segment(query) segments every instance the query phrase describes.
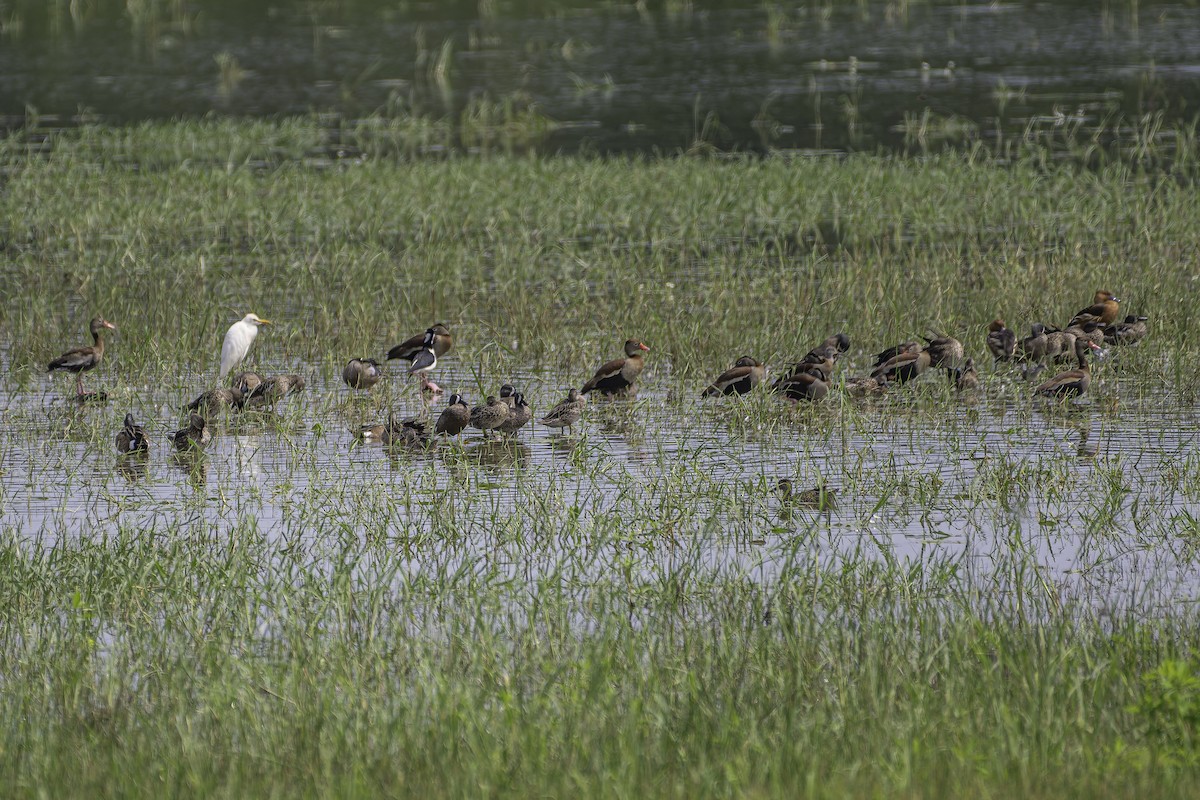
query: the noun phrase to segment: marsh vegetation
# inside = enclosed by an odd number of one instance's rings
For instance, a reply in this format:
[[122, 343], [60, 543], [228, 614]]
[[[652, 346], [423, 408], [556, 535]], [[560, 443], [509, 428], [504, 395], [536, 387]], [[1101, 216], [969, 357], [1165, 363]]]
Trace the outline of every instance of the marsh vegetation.
[[[1190, 312], [1200, 240], [1195, 141], [1190, 129], [1142, 131], [1143, 158], [1113, 148], [1073, 159], [1033, 138], [1002, 154], [973, 149], [927, 157], [589, 158], [326, 156], [324, 126], [300, 119], [276, 123], [218, 122], [98, 126], [0, 142], [0, 404], [0, 610], [0, 778], [18, 793], [213, 796], [438, 795], [1189, 796], [1197, 778], [1196, 568], [1200, 513], [1197, 389], [1200, 318]], [[476, 402], [510, 381], [540, 416], [633, 336], [650, 345], [636, 401], [590, 402], [571, 436], [533, 425], [514, 438], [385, 449], [356, 440], [358, 426], [423, 411], [427, 400], [395, 369], [369, 392], [350, 392], [340, 377], [347, 358], [375, 356], [437, 320], [451, 324], [455, 349], [439, 360], [437, 383]], [[960, 338], [981, 366], [981, 388], [963, 395], [939, 375], [863, 401], [833, 390], [823, 403], [793, 407], [766, 392], [701, 400], [701, 389], [743, 353], [779, 368], [837, 330], [853, 339], [839, 370], [862, 375], [877, 350], [935, 327]], [[1020, 331], [1036, 320], [1063, 323], [1103, 286], [1150, 320], [1151, 335], [1100, 364], [1088, 395], [1068, 406], [1034, 401], [1018, 371], [987, 366], [986, 325], [999, 314]], [[216, 383], [224, 329], [250, 311], [270, 318], [246, 360], [261, 372], [302, 374], [308, 387], [269, 410], [217, 415], [204, 451], [176, 453], [166, 437], [188, 421], [180, 407]], [[109, 402], [78, 404], [69, 378], [47, 377], [44, 366], [98, 314], [117, 324], [102, 365], [88, 376]], [[149, 455], [118, 457], [112, 442], [127, 411], [147, 430]], [[776, 492], [780, 477], [837, 498], [812, 504]]]

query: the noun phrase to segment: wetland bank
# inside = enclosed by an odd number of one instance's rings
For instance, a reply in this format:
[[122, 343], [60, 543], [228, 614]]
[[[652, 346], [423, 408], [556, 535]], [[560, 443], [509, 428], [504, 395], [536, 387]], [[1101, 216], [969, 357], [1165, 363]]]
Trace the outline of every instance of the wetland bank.
[[[413, 132], [378, 123], [335, 132], [357, 147], [341, 159], [322, 119], [149, 123], [16, 134], [0, 143], [0, 399], [2, 775], [18, 795], [221, 795], [797, 795], [1188, 796], [1197, 776], [1196, 546], [1200, 517], [1197, 288], [1200, 239], [1195, 132], [1147, 124], [1094, 140], [1022, 140], [999, 157], [978, 148], [929, 156], [587, 158], [501, 155], [406, 159]], [[705, 383], [744, 352], [780, 367], [836, 330], [852, 336], [846, 374], [862, 373], [876, 350], [934, 327], [959, 336], [981, 364], [987, 322], [1064, 321], [1103, 285], [1151, 321], [1151, 336], [1102, 363], [1087, 398], [1066, 408], [1035, 401], [1016, 371], [983, 368], [983, 388], [964, 397], [933, 376], [866, 403], [834, 393], [819, 405], [793, 409], [767, 393], [702, 402]], [[437, 381], [476, 400], [511, 380], [541, 413], [634, 335], [652, 346], [636, 402], [590, 404], [573, 437], [535, 427], [511, 443], [467, 441], [400, 453], [355, 442], [356, 426], [419, 411], [425, 402], [397, 370], [369, 394], [352, 397], [338, 377], [347, 358], [381, 353], [434, 320], [449, 321], [457, 338]], [[266, 412], [222, 418], [202, 456], [179, 459], [165, 441], [183, 419], [178, 407], [215, 382], [224, 328], [250, 310], [272, 319], [249, 357], [258, 369], [304, 374], [309, 388]], [[120, 328], [89, 384], [108, 392], [108, 404], [76, 404], [69, 380], [45, 375], [45, 364], [99, 312]], [[118, 461], [111, 440], [130, 410], [153, 438], [146, 462]], [[837, 492], [833, 510], [782, 503], [773, 488], [780, 477]]]

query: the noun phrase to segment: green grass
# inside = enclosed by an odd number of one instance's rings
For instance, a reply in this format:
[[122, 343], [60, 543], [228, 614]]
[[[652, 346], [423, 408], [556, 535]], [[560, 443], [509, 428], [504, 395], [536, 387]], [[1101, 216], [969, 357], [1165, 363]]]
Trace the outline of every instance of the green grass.
[[[919, 159], [629, 159], [462, 157], [410, 162], [402, 145], [341, 161], [309, 157], [328, 143], [312, 120], [184, 123], [57, 133], [45, 155], [28, 156], [19, 137], [0, 142], [0, 341], [5, 342], [0, 447], [0, 779], [14, 796], [124, 796], [1069, 797], [1192, 796], [1198, 776], [1200, 684], [1194, 604], [1185, 602], [1198, 556], [1197, 458], [1190, 454], [1200, 318], [1179, 309], [1193, 293], [1200, 217], [1188, 147], [1176, 152], [1174, 179], [1119, 162], [1089, 170], [1054, 163], [1035, 145], [1003, 166], [970, 153]], [[1063, 322], [1103, 286], [1152, 319], [1151, 338], [1100, 369], [1092, 404], [1077, 412], [1035, 408], [1019, 380], [985, 369], [985, 390], [965, 401], [933, 378], [882, 400], [787, 410], [771, 396], [699, 404], [700, 387], [745, 351], [779, 366], [837, 329], [855, 339], [846, 371], [862, 371], [869, 353], [932, 327], [961, 336], [980, 363], [988, 320]], [[354, 426], [418, 404], [393, 376], [364, 401], [348, 400], [336, 377], [346, 357], [381, 352], [435, 320], [449, 321], [458, 339], [446, 368], [475, 396], [516, 373], [540, 412], [634, 334], [653, 347], [641, 400], [631, 406], [589, 406], [579, 439], [552, 442], [543, 428], [513, 446], [442, 445], [433, 453], [389, 453], [348, 443]], [[181, 402], [214, 381], [223, 330], [250, 309], [277, 321], [254, 346], [264, 368], [306, 372], [310, 389], [270, 414], [224, 420], [208, 453], [182, 463], [163, 444]], [[114, 396], [108, 407], [75, 409], [44, 374], [44, 362], [84, 337], [94, 312], [121, 326], [103, 366], [86, 380]], [[145, 474], [113, 468], [112, 434], [128, 406], [156, 439]], [[779, 474], [837, 489], [833, 514], [781, 504], [771, 489]], [[502, 120], [511, 110], [480, 105], [479, 116]]]

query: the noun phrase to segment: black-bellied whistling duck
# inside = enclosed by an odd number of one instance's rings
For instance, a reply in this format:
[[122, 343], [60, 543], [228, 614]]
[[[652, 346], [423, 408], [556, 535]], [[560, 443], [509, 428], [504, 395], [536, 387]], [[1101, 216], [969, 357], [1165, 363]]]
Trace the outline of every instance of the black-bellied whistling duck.
[[1022, 360], [1028, 363], [1041, 363], [1047, 356], [1047, 336], [1045, 324], [1034, 322], [1031, 326], [1031, 335], [1021, 340], [1017, 353]]
[[702, 397], [707, 397], [721, 395], [743, 395], [749, 392], [763, 380], [766, 371], [765, 364], [749, 356], [741, 356], [731, 368], [723, 373], [717, 378], [702, 393]]
[[245, 401], [244, 394], [240, 386], [236, 385], [231, 388], [216, 388], [204, 392], [193, 401], [185, 406], [185, 410], [193, 411], [204, 415], [213, 416], [217, 414], [224, 408], [241, 409]]
[[893, 359], [899, 356], [920, 352], [924, 347], [921, 341], [914, 340], [910, 340], [888, 348], [876, 354], [873, 363], [873, 368], [879, 368]]
[[496, 429], [503, 434], [514, 435], [532, 419], [532, 411], [521, 392], [516, 392], [513, 398], [513, 404], [507, 417]]
[[927, 347], [919, 350], [903, 352], [896, 355], [876, 368], [871, 374], [873, 378], [886, 380], [890, 383], [904, 383], [917, 377], [924, 373], [931, 366], [931, 356]]
[[[430, 346], [436, 358], [444, 356], [453, 346], [453, 337], [447, 325], [443, 323], [438, 323], [426, 329], [422, 334], [418, 334], [391, 348], [386, 356], [388, 360], [406, 360], [411, 362], [418, 353], [427, 346]], [[426, 343], [426, 337], [432, 334], [433, 338], [431, 343]]]
[[378, 362], [371, 358], [352, 358], [345, 365], [342, 372], [342, 379], [350, 388], [358, 390], [368, 390], [378, 383], [382, 377], [382, 371]]
[[192, 413], [189, 418], [189, 425], [173, 434], [171, 438], [176, 448], [181, 451], [194, 447], [202, 447], [210, 441], [211, 433], [207, 428], [204, 418], [198, 414]]
[[252, 407], [264, 407], [271, 406], [285, 397], [303, 390], [306, 384], [304, 378], [297, 374], [284, 374], [270, 377], [264, 380], [247, 394], [245, 398], [245, 405]]
[[1148, 331], [1147, 326], [1148, 317], [1144, 316], [1127, 315], [1123, 322], [1115, 323], [1107, 326], [1104, 331], [1105, 342], [1115, 345], [1128, 345], [1135, 344], [1145, 337]]
[[466, 401], [460, 394], [455, 393], [450, 396], [448, 405], [439, 415], [435, 424], [435, 433], [440, 434], [444, 433], [450, 436], [458, 436], [470, 423], [470, 410]]
[[119, 453], [123, 454], [148, 451], [149, 444], [143, 427], [135, 423], [132, 413], [127, 413], [124, 418], [122, 430], [116, 435], [116, 446]]
[[1036, 394], [1063, 399], [1077, 397], [1087, 391], [1091, 381], [1090, 368], [1086, 356], [1089, 351], [1101, 349], [1094, 343], [1083, 339], [1076, 339], [1074, 343], [1074, 350], [1078, 365], [1076, 369], [1061, 373], [1041, 384], [1034, 390]]
[[502, 400], [494, 396], [488, 396], [485, 404], [474, 406], [471, 410], [469, 420], [471, 426], [484, 432], [485, 438], [488, 431], [498, 428], [508, 417], [511, 411], [508, 405]]
[[77, 394], [82, 397], [85, 393], [83, 389], [82, 374], [95, 368], [103, 359], [105, 348], [103, 333], [104, 329], [117, 330], [116, 326], [99, 316], [90, 320], [89, 329], [94, 341], [94, 346], [76, 348], [69, 350], [48, 364], [48, 371], [63, 370], [76, 374]]
[[579, 419], [587, 398], [576, 389], [571, 388], [566, 398], [551, 409], [540, 422], [548, 428], [567, 428], [569, 432]]
[[802, 400], [813, 401], [821, 400], [827, 395], [829, 390], [828, 377], [818, 366], [814, 365], [807, 370], [800, 372], [796, 372], [786, 378], [777, 385], [777, 390], [790, 400], [798, 401]]
[[222, 347], [220, 369], [220, 378], [224, 379], [226, 375], [244, 359], [257, 336], [259, 327], [271, 324], [270, 320], [262, 319], [255, 314], [251, 313], [229, 327], [225, 335]]
[[645, 366], [643, 352], [647, 352], [651, 349], [639, 340], [629, 339], [624, 344], [625, 358], [612, 360], [600, 367], [592, 378], [579, 391], [585, 395], [592, 391], [598, 391], [606, 395], [628, 394]]
[[997, 318], [989, 324], [986, 343], [994, 359], [994, 363], [1005, 362], [1012, 360], [1016, 346], [1016, 336], [1014, 332], [1007, 328], [1003, 319]]
[[823, 342], [812, 349], [798, 363], [793, 372], [802, 371], [800, 364], [807, 364], [820, 363], [828, 360], [835, 361], [850, 348], [850, 339], [844, 332], [828, 336]]
[[966, 391], [978, 388], [979, 384], [979, 377], [974, 362], [972, 358], [967, 358], [961, 367], [956, 368], [954, 374], [956, 388], [960, 391]]
[[1077, 312], [1068, 323], [1068, 327], [1075, 325], [1081, 325], [1087, 322], [1095, 322], [1105, 325], [1114, 322], [1117, 318], [1119, 310], [1119, 301], [1110, 291], [1100, 290], [1094, 294], [1093, 304]]

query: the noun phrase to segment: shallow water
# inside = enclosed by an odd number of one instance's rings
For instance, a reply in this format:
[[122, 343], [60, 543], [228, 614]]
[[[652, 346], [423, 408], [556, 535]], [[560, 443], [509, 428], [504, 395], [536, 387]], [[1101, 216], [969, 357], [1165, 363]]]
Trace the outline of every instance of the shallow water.
[[[102, 369], [88, 383], [108, 388], [110, 402], [80, 406], [66, 394], [68, 381], [45, 381], [33, 390], [0, 385], [3, 531], [33, 545], [48, 546], [63, 538], [111, 536], [118, 526], [156, 536], [228, 534], [247, 524], [285, 550], [298, 540], [328, 551], [369, 536], [393, 541], [408, 570], [418, 573], [431, 559], [532, 578], [563, 573], [589, 584], [630, 568], [650, 577], [688, 568], [769, 583], [783, 565], [810, 558], [830, 566], [862, 560], [914, 568], [920, 579], [1015, 598], [1033, 591], [1106, 609], [1133, 607], [1145, 612], [1196, 597], [1194, 540], [1200, 528], [1200, 487], [1187, 478], [1200, 428], [1200, 409], [1168, 394], [1136, 393], [1114, 373], [1102, 374], [1089, 400], [1067, 410], [1033, 402], [1019, 379], [1000, 370], [974, 396], [956, 397], [936, 375], [871, 403], [831, 397], [815, 407], [794, 408], [770, 396], [700, 401], [697, 387], [676, 384], [663, 357], [649, 364], [637, 402], [591, 402], [573, 437], [535, 425], [511, 441], [484, 440], [478, 432], [422, 450], [392, 450], [356, 440], [357, 426], [421, 411], [423, 401], [399, 373], [368, 395], [352, 396], [332, 371], [301, 364], [309, 389], [280, 403], [275, 413], [241, 413], [215, 423], [216, 437], [203, 454], [177, 455], [166, 438], [182, 417], [174, 410], [202, 387], [164, 391], [121, 386]], [[510, 378], [543, 413], [577, 376], [540, 374], [530, 369]], [[117, 458], [112, 440], [129, 408], [154, 438], [147, 460]], [[835, 492], [836, 509], [825, 512], [782, 501], [773, 490], [780, 476], [805, 489], [822, 481]], [[451, 354], [438, 371], [439, 384], [478, 397], [475, 377]]]
[[[1168, 126], [1190, 121], [1200, 97], [1200, 8], [1177, 3], [1059, 3], [812, 3], [709, 2], [649, 4], [502, 4], [437, 4], [341, 3], [205, 4], [202, 14], [182, 3], [140, 23], [120, 3], [70, 18], [59, 4], [23, 8], [21, 27], [10, 27], [0, 50], [0, 114], [7, 128], [21, 125], [33, 109], [51, 126], [86, 117], [114, 123], [213, 113], [252, 117], [329, 112], [342, 121], [381, 111], [454, 118], [476, 98], [518, 98], [560, 123], [554, 131], [529, 143], [550, 151], [673, 151], [703, 140], [725, 150], [916, 150], [979, 138], [991, 142], [1080, 128], [1083, 134], [1121, 118], [1163, 113]], [[435, 69], [444, 43], [450, 43], [450, 69]]]

